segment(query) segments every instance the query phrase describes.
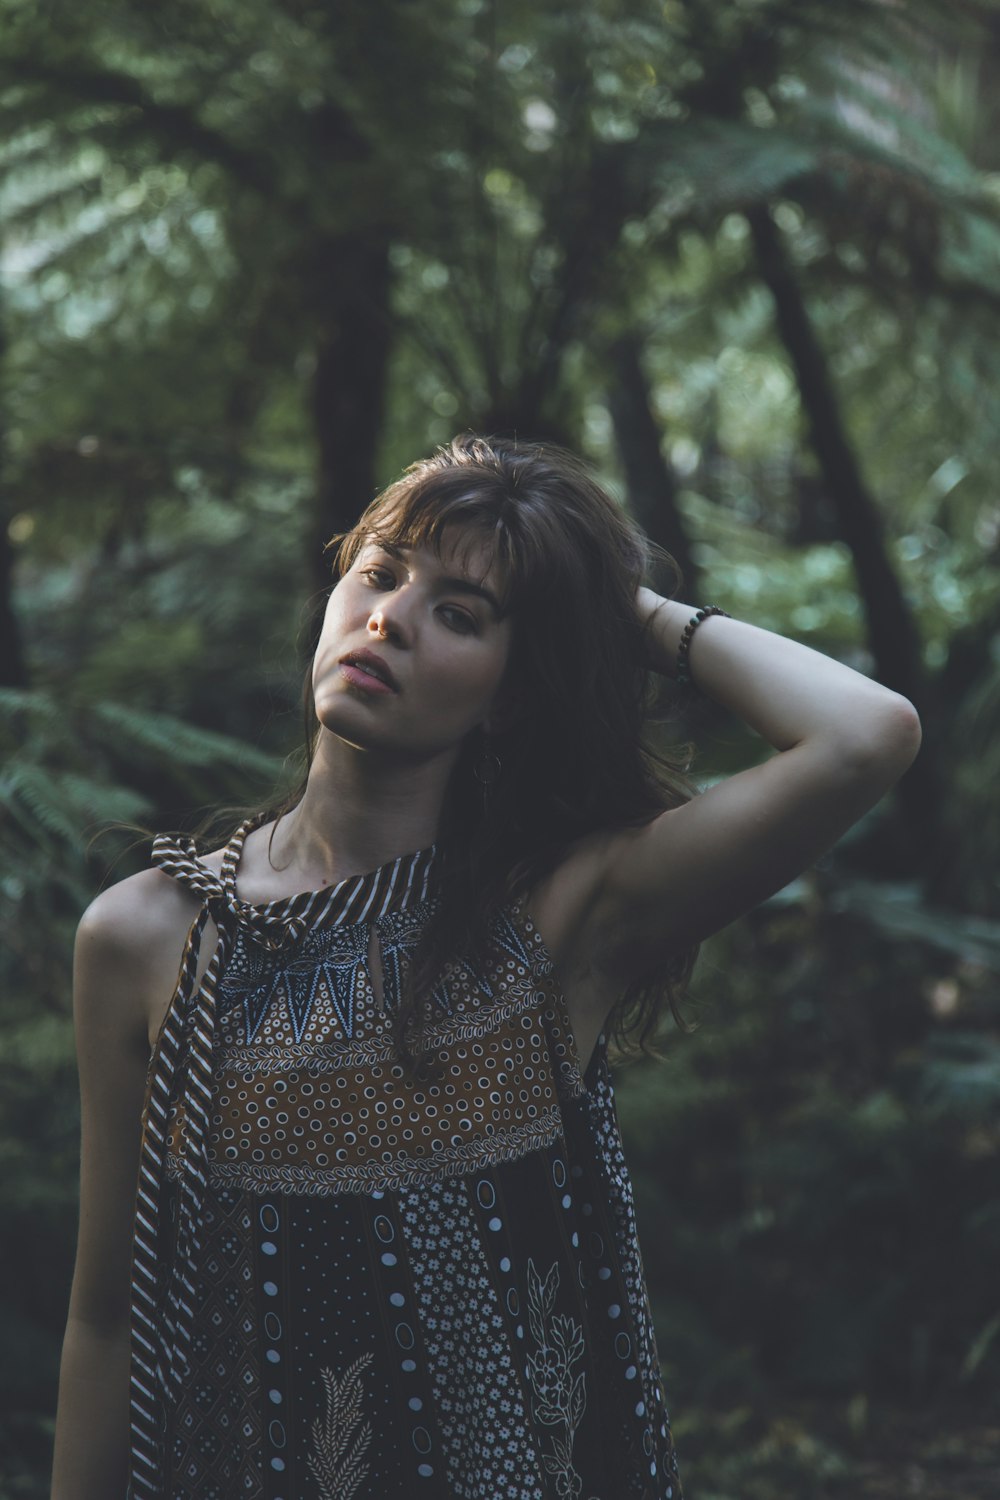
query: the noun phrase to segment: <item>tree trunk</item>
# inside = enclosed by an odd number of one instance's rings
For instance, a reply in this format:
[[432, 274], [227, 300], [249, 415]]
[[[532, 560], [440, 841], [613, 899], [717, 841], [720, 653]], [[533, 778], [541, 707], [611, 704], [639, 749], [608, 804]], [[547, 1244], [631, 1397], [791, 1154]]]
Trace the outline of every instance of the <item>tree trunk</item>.
[[[27, 674], [19, 628], [13, 605], [13, 572], [14, 558], [8, 529], [11, 517], [10, 497], [7, 482], [5, 412], [0, 406], [0, 686], [19, 688], [27, 687]], [[0, 303], [0, 369], [2, 369], [6, 352], [6, 338], [2, 315], [3, 309]]]
[[12, 601], [13, 569], [13, 552], [7, 531], [8, 519], [5, 505], [0, 510], [0, 686], [22, 688], [27, 686], [27, 675], [20, 633]]
[[383, 415], [387, 366], [391, 343], [389, 307], [390, 273], [388, 238], [361, 235], [339, 239], [322, 256], [324, 285], [336, 293], [335, 300], [328, 297], [317, 345], [312, 402], [318, 449], [318, 465], [315, 524], [310, 546], [310, 569], [317, 589], [325, 589], [331, 581], [331, 556], [322, 550], [333, 534], [350, 528], [377, 492], [377, 449]]
[[681, 577], [677, 580], [668, 566], [657, 560], [651, 570], [651, 586], [662, 594], [678, 594], [685, 600], [701, 599], [701, 585], [677, 504], [677, 484], [673, 470], [662, 452], [660, 428], [652, 408], [648, 379], [642, 366], [639, 340], [631, 331], [617, 339], [609, 351], [612, 375], [608, 398], [619, 453], [623, 464], [630, 510], [652, 543], [668, 552], [677, 564]]
[[941, 850], [943, 789], [936, 743], [934, 702], [922, 668], [919, 636], [886, 550], [881, 514], [868, 491], [851, 447], [820, 343], [768, 208], [762, 204], [747, 210], [761, 276], [773, 296], [778, 330], [796, 375], [800, 398], [809, 423], [811, 440], [835, 509], [839, 534], [851, 551], [878, 681], [908, 697], [921, 715], [925, 736], [920, 756], [898, 786], [898, 796], [910, 822], [909, 835], [912, 851], [928, 869]]

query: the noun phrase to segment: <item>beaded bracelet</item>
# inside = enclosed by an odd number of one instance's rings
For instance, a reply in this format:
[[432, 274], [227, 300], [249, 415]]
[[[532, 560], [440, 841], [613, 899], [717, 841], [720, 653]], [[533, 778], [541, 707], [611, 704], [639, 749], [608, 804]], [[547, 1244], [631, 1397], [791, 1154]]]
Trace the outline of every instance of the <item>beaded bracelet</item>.
[[699, 609], [686, 626], [681, 636], [677, 655], [676, 670], [676, 680], [679, 686], [686, 687], [692, 692], [698, 691], [690, 675], [688, 660], [690, 642], [696, 627], [711, 615], [718, 615], [728, 618], [733, 618], [729, 613], [717, 606], [713, 605]]

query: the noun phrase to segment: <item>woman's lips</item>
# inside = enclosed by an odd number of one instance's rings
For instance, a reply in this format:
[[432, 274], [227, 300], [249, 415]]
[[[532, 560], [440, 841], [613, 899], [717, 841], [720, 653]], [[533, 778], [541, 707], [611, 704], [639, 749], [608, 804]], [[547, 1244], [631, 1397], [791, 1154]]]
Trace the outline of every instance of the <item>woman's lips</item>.
[[396, 690], [370, 672], [366, 671], [359, 665], [353, 662], [341, 662], [340, 670], [348, 681], [355, 686], [372, 693], [393, 694]]

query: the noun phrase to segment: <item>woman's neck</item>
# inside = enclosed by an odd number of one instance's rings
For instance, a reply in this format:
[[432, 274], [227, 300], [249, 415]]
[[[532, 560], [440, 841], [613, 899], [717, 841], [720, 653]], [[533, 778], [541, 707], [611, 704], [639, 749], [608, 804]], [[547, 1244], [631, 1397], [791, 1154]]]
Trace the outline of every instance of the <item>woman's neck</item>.
[[429, 846], [435, 841], [454, 755], [416, 763], [392, 763], [346, 744], [322, 728], [303, 797], [294, 809], [280, 820], [268, 853], [271, 825], [259, 829], [253, 862], [254, 884], [263, 878], [265, 869], [270, 867], [300, 889], [317, 889], [377, 868], [402, 854]]

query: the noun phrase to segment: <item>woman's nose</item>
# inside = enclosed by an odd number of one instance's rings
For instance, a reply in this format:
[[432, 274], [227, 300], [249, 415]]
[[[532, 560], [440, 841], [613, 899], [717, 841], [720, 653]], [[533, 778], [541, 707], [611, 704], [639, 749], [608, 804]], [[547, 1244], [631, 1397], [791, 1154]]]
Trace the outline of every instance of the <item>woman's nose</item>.
[[401, 639], [405, 632], [405, 626], [400, 618], [401, 612], [398, 606], [390, 608], [384, 598], [370, 612], [368, 624], [369, 633], [375, 638], [386, 639], [393, 637]]

